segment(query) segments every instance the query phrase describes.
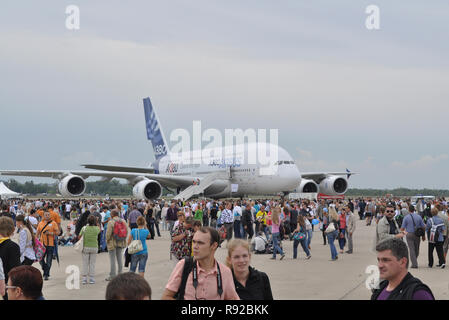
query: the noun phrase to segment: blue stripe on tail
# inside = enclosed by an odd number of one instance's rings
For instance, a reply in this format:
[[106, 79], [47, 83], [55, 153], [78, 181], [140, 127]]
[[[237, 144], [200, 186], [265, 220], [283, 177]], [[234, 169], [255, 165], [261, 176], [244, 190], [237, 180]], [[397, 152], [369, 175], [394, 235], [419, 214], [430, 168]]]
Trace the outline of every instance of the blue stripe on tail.
[[152, 144], [155, 157], [156, 160], [158, 160], [164, 156], [167, 155], [168, 147], [166, 144], [161, 128], [160, 128], [158, 119], [149, 97], [143, 99], [144, 107], [147, 136], [148, 140], [150, 140]]

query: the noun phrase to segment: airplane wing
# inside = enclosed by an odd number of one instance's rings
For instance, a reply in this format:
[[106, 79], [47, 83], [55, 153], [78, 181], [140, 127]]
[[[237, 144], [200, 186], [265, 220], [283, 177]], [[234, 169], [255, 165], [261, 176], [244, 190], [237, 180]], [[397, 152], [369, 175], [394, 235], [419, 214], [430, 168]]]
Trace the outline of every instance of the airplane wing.
[[17, 176], [23, 176], [44, 177], [56, 179], [61, 179], [70, 174], [80, 176], [85, 179], [91, 176], [109, 178], [119, 178], [126, 179], [132, 183], [144, 178], [158, 181], [163, 186], [175, 188], [181, 186], [191, 186], [195, 180], [196, 182], [200, 177], [153, 174], [144, 174], [133, 172], [119, 172], [97, 171], [59, 170], [61, 171], [53, 170], [0, 170], [0, 175]]
[[154, 173], [155, 170], [152, 168], [132, 167], [117, 166], [103, 165], [87, 164], [83, 164], [82, 166], [88, 169], [102, 170], [106, 171], [123, 172], [128, 172], [147, 173]]
[[346, 168], [346, 172], [301, 172], [301, 177], [305, 179], [309, 179], [314, 181], [319, 184], [320, 182], [329, 176], [346, 176], [349, 180], [350, 176], [357, 173], [352, 172], [347, 169]]

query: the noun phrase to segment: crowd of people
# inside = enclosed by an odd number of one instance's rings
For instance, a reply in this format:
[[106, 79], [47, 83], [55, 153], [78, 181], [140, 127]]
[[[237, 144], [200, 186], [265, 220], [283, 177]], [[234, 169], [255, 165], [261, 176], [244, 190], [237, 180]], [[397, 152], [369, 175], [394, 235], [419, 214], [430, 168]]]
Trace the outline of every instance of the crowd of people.
[[[169, 232], [171, 240], [170, 255], [174, 268], [167, 283], [162, 299], [273, 299], [268, 275], [250, 266], [251, 254], [268, 254], [275, 261], [279, 253], [281, 261], [286, 255], [282, 242], [292, 241], [293, 247], [292, 257], [297, 260], [299, 244], [306, 260], [312, 258], [311, 242], [315, 229], [321, 233], [324, 245], [329, 245], [331, 261], [336, 261], [342, 253], [352, 254], [357, 246], [353, 241], [356, 230], [356, 210], [360, 220], [366, 220], [366, 226], [376, 225], [376, 236], [374, 242], [376, 251], [383, 254], [386, 249], [398, 259], [406, 258], [406, 271], [410, 260], [412, 268], [418, 268], [417, 260], [421, 241], [428, 241], [428, 267], [434, 266], [433, 250], [437, 250], [438, 262], [436, 267], [445, 268], [448, 245], [448, 204], [443, 198], [424, 203], [421, 199], [415, 205], [408, 199], [379, 198], [375, 199], [337, 200], [296, 200], [284, 199], [223, 201], [205, 200], [177, 201], [97, 200], [45, 201], [15, 200], [1, 202], [0, 207], [0, 291], [4, 299], [20, 296], [43, 300], [43, 293], [37, 294], [39, 280], [32, 264], [39, 261], [42, 271], [41, 280], [46, 281], [50, 279], [51, 267], [54, 259], [59, 259], [58, 246], [81, 246], [82, 264], [82, 285], [95, 284], [95, 271], [96, 255], [105, 252], [109, 255], [110, 265], [108, 291], [106, 295], [107, 299], [138, 297], [132, 294], [116, 292], [123, 285], [143, 281], [148, 258], [147, 241], [161, 236], [161, 231]], [[217, 248], [225, 245], [229, 252], [225, 264], [214, 259]], [[22, 272], [25, 279], [36, 279], [36, 285], [32, 290], [16, 284]], [[151, 289], [144, 284], [137, 285], [141, 290], [140, 298], [151, 299]], [[389, 298], [394, 285], [389, 284], [382, 293], [375, 295], [376, 299]], [[137, 270], [139, 278], [123, 272], [123, 267], [129, 267], [133, 275]], [[433, 298], [431, 291], [427, 295], [422, 292], [414, 298]], [[406, 245], [407, 257], [402, 247], [398, 249], [398, 240]], [[10, 239], [15, 231], [18, 235], [18, 244]], [[67, 227], [63, 230], [61, 220], [67, 220]], [[378, 255], [379, 267], [382, 275], [381, 260]], [[216, 287], [216, 291], [209, 288]]]

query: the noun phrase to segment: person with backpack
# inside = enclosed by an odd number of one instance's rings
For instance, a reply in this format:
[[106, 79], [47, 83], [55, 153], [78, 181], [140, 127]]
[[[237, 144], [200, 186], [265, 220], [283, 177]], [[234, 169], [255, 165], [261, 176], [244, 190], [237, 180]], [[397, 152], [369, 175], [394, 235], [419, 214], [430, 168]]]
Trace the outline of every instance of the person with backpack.
[[203, 227], [194, 234], [193, 241], [193, 257], [187, 257], [179, 261], [171, 274], [161, 300], [240, 300], [235, 288], [232, 272], [227, 266], [219, 262], [215, 258], [215, 253], [218, 247], [219, 241], [219, 234], [216, 229], [209, 227]]
[[119, 213], [115, 208], [110, 212], [111, 218], [107, 225], [106, 236], [106, 240], [110, 261], [110, 273], [108, 278], [106, 278], [106, 281], [110, 281], [117, 275], [116, 270], [116, 266], [115, 261], [117, 261], [118, 267], [118, 274], [122, 273], [123, 267], [122, 257], [124, 248], [126, 248], [126, 241], [128, 234], [128, 230], [127, 225], [125, 220], [119, 218]]
[[435, 300], [432, 292], [430, 288], [418, 279], [414, 277], [408, 272], [409, 258], [407, 246], [402, 239], [395, 238], [391, 238], [380, 242], [376, 247], [378, 266], [380, 274], [380, 279], [384, 279], [374, 290], [370, 300]]
[[426, 229], [428, 238], [428, 265], [431, 269], [433, 266], [433, 252], [436, 247], [439, 263], [437, 267], [441, 268], [445, 268], [445, 263], [443, 247], [444, 241], [444, 233], [446, 229], [444, 222], [438, 215], [438, 209], [434, 207], [431, 211], [431, 217], [427, 221]]

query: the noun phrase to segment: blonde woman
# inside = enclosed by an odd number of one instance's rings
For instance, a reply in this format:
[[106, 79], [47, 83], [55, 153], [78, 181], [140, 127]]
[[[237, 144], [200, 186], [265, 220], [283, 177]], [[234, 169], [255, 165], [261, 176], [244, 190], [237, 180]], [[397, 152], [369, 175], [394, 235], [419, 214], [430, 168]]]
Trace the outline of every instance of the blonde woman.
[[273, 298], [269, 279], [266, 273], [261, 272], [250, 266], [251, 259], [251, 255], [248, 242], [241, 239], [234, 239], [229, 242], [228, 247], [228, 255], [226, 259], [226, 264], [232, 271], [234, 284], [237, 292], [241, 300], [273, 300]]
[[285, 257], [285, 255], [282, 249], [279, 245], [280, 239], [280, 207], [276, 206], [272, 211], [272, 229], [273, 251], [273, 255], [271, 259], [275, 260], [276, 258], [276, 252], [279, 252], [281, 255], [280, 261], [281, 260]]
[[329, 206], [329, 222], [328, 229], [331, 224], [334, 224], [335, 230], [331, 232], [328, 232], [327, 235], [328, 241], [330, 246], [332, 262], [338, 259], [338, 255], [337, 250], [334, 244], [335, 239], [338, 237], [339, 231], [339, 217], [335, 207], [331, 206], [330, 208]]

